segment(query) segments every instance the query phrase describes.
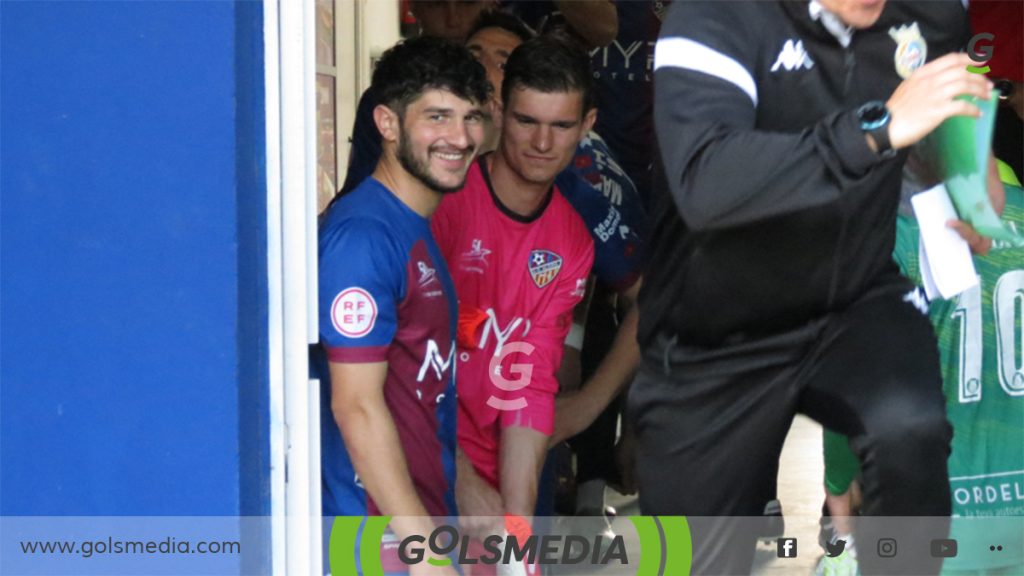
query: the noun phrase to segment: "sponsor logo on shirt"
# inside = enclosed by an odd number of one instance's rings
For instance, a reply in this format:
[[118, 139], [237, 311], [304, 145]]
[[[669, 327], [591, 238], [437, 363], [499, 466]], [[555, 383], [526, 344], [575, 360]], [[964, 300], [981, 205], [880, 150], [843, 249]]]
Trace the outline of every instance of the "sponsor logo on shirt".
[[535, 284], [538, 288], [542, 288], [554, 280], [561, 268], [563, 260], [560, 256], [553, 252], [546, 250], [534, 250], [530, 253], [528, 265], [528, 270]]
[[442, 355], [436, 341], [432, 339], [428, 339], [423, 360], [417, 376], [417, 382], [422, 382], [427, 373], [428, 369], [432, 369], [438, 381], [442, 380], [445, 373], [450, 367], [455, 354], [456, 347], [454, 342], [451, 343], [447, 359]]
[[[503, 369], [504, 362], [509, 355], [519, 353], [529, 356], [535, 348], [532, 344], [522, 341], [508, 342], [518, 331], [519, 338], [525, 338], [530, 331], [531, 325], [530, 320], [520, 317], [515, 317], [503, 327], [492, 307], [486, 310], [486, 319], [476, 346], [480, 350], [484, 350], [493, 336], [495, 347], [488, 364], [489, 379], [494, 386], [506, 392], [516, 392], [528, 386], [532, 378], [533, 367], [531, 363], [514, 362]], [[508, 398], [508, 394], [501, 394], [506, 398], [500, 398], [492, 394], [487, 401], [487, 405], [498, 410], [507, 411], [519, 410], [527, 405], [526, 397]], [[460, 360], [469, 361], [469, 353], [463, 352], [460, 356]]]
[[[622, 219], [619, 211], [611, 206], [608, 214], [601, 224], [594, 228], [594, 233], [602, 242], [606, 242], [619, 232], [620, 223]], [[628, 226], [626, 230], [628, 233]]]
[[360, 338], [368, 334], [373, 328], [377, 315], [377, 305], [371, 294], [359, 287], [350, 287], [340, 292], [333, 301], [331, 309], [332, 324], [338, 333], [349, 338]]
[[473, 272], [483, 274], [488, 265], [486, 258], [492, 251], [483, 247], [481, 239], [472, 239], [472, 249], [463, 253], [460, 258], [460, 269], [464, 271]]
[[894, 55], [894, 63], [897, 73], [904, 79], [908, 78], [911, 74], [925, 63], [927, 55], [927, 44], [921, 34], [918, 24], [914, 22], [913, 24], [890, 28], [888, 32], [891, 38], [898, 43]]
[[636, 81], [648, 82], [652, 80], [651, 73], [653, 69], [654, 51], [655, 41], [639, 40], [625, 42], [615, 39], [607, 46], [595, 49], [590, 52], [595, 79], [607, 76], [616, 81], [638, 82]]
[[791, 39], [786, 41], [770, 71], [775, 72], [782, 68], [788, 71], [798, 70], [802, 68], [806, 69], [810, 69], [814, 66], [814, 62], [807, 53], [801, 40], [793, 40]]
[[420, 273], [419, 284], [421, 287], [425, 287], [431, 283], [437, 281], [436, 271], [434, 268], [430, 268], [425, 262], [420, 261], [416, 264]]
[[607, 147], [599, 135], [591, 131], [581, 142], [579, 151], [575, 157], [574, 161], [577, 174], [586, 181], [595, 189], [600, 192], [615, 206], [621, 206], [623, 199], [623, 189], [624, 185], [632, 188], [632, 183], [622, 168], [608, 153]]
[[532, 324], [529, 320], [522, 317], [515, 317], [503, 327], [498, 319], [493, 307], [486, 310], [486, 320], [476, 347], [481, 350], [485, 349], [488, 344], [490, 337], [493, 335], [495, 342], [495, 347], [494, 356], [500, 356], [503, 346], [507, 343], [516, 330], [521, 326], [520, 337], [526, 337], [530, 330]]
[[417, 265], [420, 275], [418, 282], [420, 288], [424, 290], [423, 295], [426, 298], [435, 298], [443, 295], [443, 290], [438, 289], [434, 290], [427, 290], [431, 285], [435, 285], [435, 287], [440, 288], [438, 281], [438, 277], [436, 273], [436, 269], [429, 267], [424, 261], [418, 261]]

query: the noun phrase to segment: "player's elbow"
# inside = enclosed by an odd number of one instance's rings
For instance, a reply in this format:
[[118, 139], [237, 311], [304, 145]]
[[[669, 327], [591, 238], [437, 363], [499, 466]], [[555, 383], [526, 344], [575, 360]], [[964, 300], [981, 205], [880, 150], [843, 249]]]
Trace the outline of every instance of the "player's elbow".
[[352, 436], [352, 432], [360, 430], [366, 430], [373, 419], [374, 409], [365, 399], [355, 399], [338, 396], [331, 399], [331, 411], [337, 426], [346, 440]]
[[668, 180], [668, 188], [679, 216], [691, 231], [702, 231], [714, 226], [723, 211], [722, 183], [712, 175], [705, 174], [704, 169], [695, 158], [690, 157], [677, 161], [674, 166], [666, 166], [665, 175]]

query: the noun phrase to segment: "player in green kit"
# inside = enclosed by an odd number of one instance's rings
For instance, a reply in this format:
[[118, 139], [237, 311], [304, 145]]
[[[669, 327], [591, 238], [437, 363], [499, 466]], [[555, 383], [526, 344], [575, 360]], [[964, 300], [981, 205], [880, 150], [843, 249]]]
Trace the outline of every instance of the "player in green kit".
[[[948, 416], [955, 429], [949, 465], [954, 517], [950, 537], [958, 541], [958, 554], [944, 562], [944, 573], [984, 570], [986, 574], [1019, 574], [1024, 566], [1020, 545], [1007, 545], [996, 555], [988, 547], [1006, 541], [1018, 544], [1024, 540], [1019, 519], [1014, 523], [959, 521], [955, 518], [1024, 516], [1024, 318], [1024, 249], [996, 239], [988, 255], [973, 257], [980, 283], [951, 300], [937, 300], [930, 305], [930, 317], [937, 331]], [[920, 279], [918, 256], [919, 231], [915, 219], [900, 216], [895, 256], [903, 271], [916, 282]], [[1001, 218], [1007, 225], [1024, 233], [1024, 192], [1011, 171], [1001, 169], [1007, 201]], [[1004, 533], [1015, 525], [1019, 529], [1013, 534]]]
[[[989, 254], [973, 256], [980, 283], [950, 300], [931, 301], [928, 313], [937, 333], [948, 416], [954, 429], [949, 468], [954, 513], [950, 538], [957, 540], [957, 555], [944, 560], [943, 574], [1024, 574], [1024, 558], [1019, 543], [1024, 540], [1024, 435], [1024, 248], [995, 239]], [[837, 500], [849, 502], [847, 492], [857, 472], [857, 460], [843, 436], [825, 431], [826, 488], [830, 506]], [[921, 279], [918, 257], [919, 227], [913, 216], [899, 215], [894, 256], [904, 274], [920, 285]], [[1002, 219], [1006, 225], [1024, 234], [1024, 191], [1013, 172], [1001, 164], [1000, 174], [1007, 197]], [[837, 558], [823, 558], [817, 573], [841, 575], [849, 565], [840, 565]], [[1002, 550], [989, 550], [1001, 544]]]

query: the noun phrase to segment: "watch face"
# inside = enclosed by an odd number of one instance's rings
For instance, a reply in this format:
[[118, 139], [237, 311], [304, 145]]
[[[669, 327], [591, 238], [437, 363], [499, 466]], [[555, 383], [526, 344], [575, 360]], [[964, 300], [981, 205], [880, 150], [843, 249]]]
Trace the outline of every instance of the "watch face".
[[884, 119], [887, 112], [886, 107], [873, 103], [863, 106], [860, 112], [860, 117], [863, 122], [872, 124]]
[[995, 88], [999, 93], [999, 98], [1002, 100], [1006, 100], [1013, 94], [1014, 88], [1014, 84], [1010, 80], [1004, 79], [999, 79], [995, 81]]
[[887, 123], [889, 116], [888, 111], [883, 102], [869, 102], [862, 106], [858, 111], [858, 116], [861, 122], [861, 126], [863, 130], [872, 130], [880, 127]]

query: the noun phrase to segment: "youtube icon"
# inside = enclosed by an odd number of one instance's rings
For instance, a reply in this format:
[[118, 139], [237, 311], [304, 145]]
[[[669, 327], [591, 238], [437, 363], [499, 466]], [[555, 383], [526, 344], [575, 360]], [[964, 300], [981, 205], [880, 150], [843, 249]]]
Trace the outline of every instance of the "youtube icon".
[[951, 558], [957, 556], [957, 541], [953, 539], [933, 539], [931, 542], [931, 556], [941, 558]]

